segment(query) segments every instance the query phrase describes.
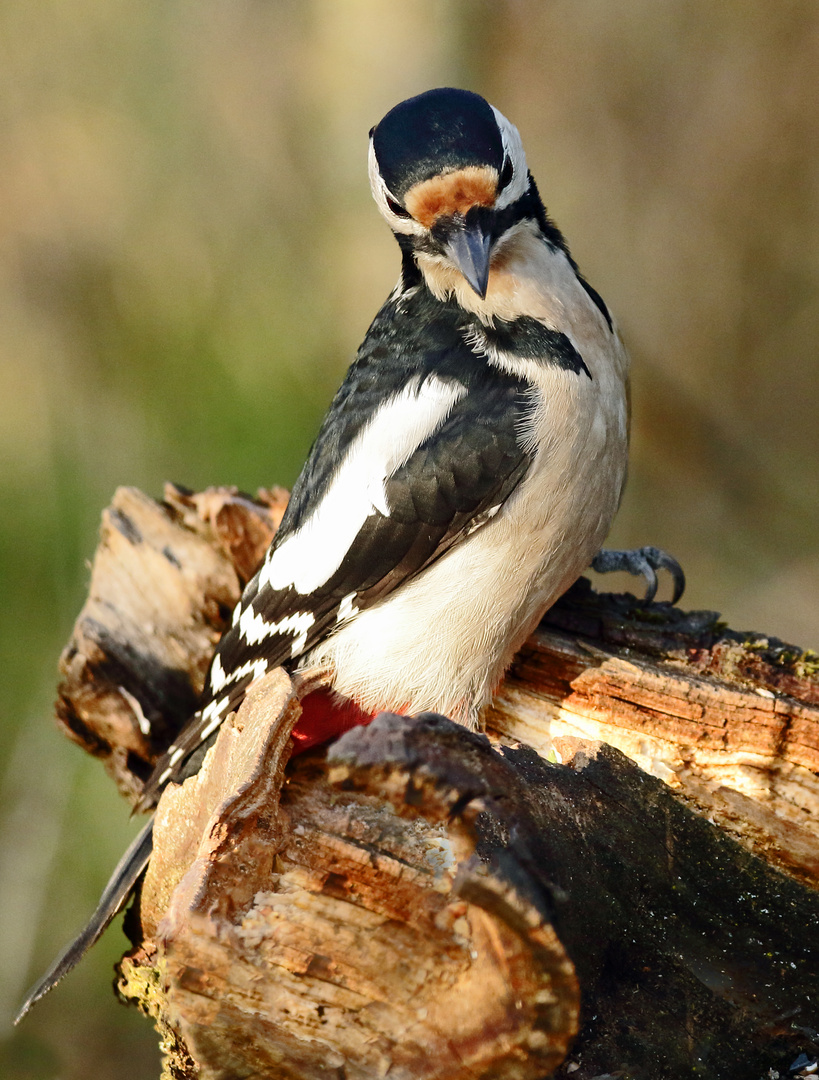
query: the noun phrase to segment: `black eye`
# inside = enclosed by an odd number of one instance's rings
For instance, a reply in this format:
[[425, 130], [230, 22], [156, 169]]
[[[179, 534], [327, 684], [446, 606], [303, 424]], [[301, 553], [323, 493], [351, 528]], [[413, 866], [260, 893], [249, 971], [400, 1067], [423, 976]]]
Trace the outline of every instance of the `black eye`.
[[512, 180], [514, 173], [514, 168], [511, 159], [507, 157], [506, 159], [499, 179], [498, 190], [503, 190]]
[[401, 218], [410, 218], [411, 216], [409, 212], [389, 196], [387, 196], [386, 199], [388, 207], [392, 213]]

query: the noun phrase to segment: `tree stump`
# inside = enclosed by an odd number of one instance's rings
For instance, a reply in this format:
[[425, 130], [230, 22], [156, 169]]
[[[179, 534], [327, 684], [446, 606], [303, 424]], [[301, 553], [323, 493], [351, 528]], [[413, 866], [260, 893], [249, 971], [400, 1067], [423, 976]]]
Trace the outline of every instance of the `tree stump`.
[[[125, 926], [134, 946], [121, 962], [120, 994], [152, 1016], [162, 1034], [166, 1076], [456, 1080], [621, 1076], [654, 1080], [692, 1075], [717, 1079], [804, 1075], [819, 1048], [819, 657], [755, 634], [734, 634], [711, 612], [688, 612], [623, 596], [597, 595], [583, 579], [551, 611], [518, 658], [485, 717], [486, 734], [471, 733], [440, 716], [382, 716], [333, 743], [288, 761], [301, 696], [312, 687], [279, 670], [261, 681], [223, 728], [199, 775], [164, 792], [157, 813], [154, 856]], [[88, 599], [62, 658], [57, 718], [68, 735], [102, 759], [123, 793], [133, 801], [153, 762], [194, 709], [214, 644], [282, 516], [287, 493], [264, 491], [256, 501], [227, 488], [193, 494], [169, 485], [162, 503], [122, 488], [105, 514]]]

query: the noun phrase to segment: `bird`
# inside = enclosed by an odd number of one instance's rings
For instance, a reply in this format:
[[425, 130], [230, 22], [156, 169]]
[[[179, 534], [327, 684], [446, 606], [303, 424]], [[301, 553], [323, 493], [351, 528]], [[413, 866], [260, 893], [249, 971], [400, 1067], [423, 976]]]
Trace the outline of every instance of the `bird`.
[[[400, 279], [375, 317], [326, 415], [290, 496], [285, 516], [258, 571], [249, 582], [215, 651], [200, 708], [158, 761], [143, 789], [140, 808], [152, 808], [165, 787], [196, 773], [224, 718], [238, 708], [250, 684], [280, 664], [295, 672], [326, 669], [328, 687], [306, 698], [294, 738], [304, 748], [384, 710], [406, 715], [434, 711], [474, 729], [511, 660], [547, 610], [590, 565], [604, 572], [619, 569], [645, 576], [650, 600], [659, 568], [671, 570], [676, 602], [685, 582], [678, 564], [657, 547], [621, 552], [601, 549], [626, 484], [629, 431], [629, 357], [608, 307], [579, 270], [559, 229], [548, 215], [528, 167], [519, 131], [483, 96], [447, 86], [399, 102], [370, 132], [368, 166], [372, 195], [401, 249]], [[18, 1019], [74, 966], [123, 906], [151, 857], [150, 820], [118, 864], [89, 923], [29, 992]]]

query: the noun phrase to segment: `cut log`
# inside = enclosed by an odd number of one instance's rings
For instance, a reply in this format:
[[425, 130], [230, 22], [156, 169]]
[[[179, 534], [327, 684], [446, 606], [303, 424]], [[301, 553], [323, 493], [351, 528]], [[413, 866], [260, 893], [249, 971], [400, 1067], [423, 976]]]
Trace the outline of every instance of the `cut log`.
[[[547, 907], [474, 861], [474, 832], [467, 824], [476, 811], [448, 823], [453, 792], [416, 784], [410, 822], [402, 821], [384, 796], [334, 787], [322, 762], [301, 763], [282, 788], [289, 732], [298, 716], [297, 700], [287, 676], [281, 670], [264, 679], [224, 730], [199, 775], [162, 799], [155, 827], [156, 850], [141, 894], [141, 926], [161, 964], [164, 991], [156, 1012], [167, 1022], [168, 1017], [203, 1076], [350, 1077], [538, 1077], [562, 1062], [577, 1025], [578, 991], [573, 968], [549, 920]], [[144, 941], [139, 955], [123, 964], [122, 995], [143, 998]]]
[[[167, 1077], [499, 1078], [618, 1075], [644, 1078], [784, 1076], [793, 1060], [819, 1051], [819, 657], [755, 634], [734, 634], [715, 615], [596, 593], [582, 580], [554, 609], [525, 646], [485, 716], [487, 736], [470, 733], [441, 717], [381, 718], [289, 763], [289, 738], [304, 687], [279, 671], [263, 680], [222, 730], [199, 775], [164, 793], [157, 814], [154, 857], [126, 926], [135, 946], [122, 962], [119, 992], [156, 1018], [167, 1054]], [[191, 713], [216, 639], [281, 518], [287, 496], [278, 490], [255, 501], [228, 488], [195, 495], [169, 486], [163, 504], [124, 488], [106, 512], [88, 600], [63, 657], [58, 716], [68, 735], [102, 758], [123, 792], [133, 799], [152, 763]]]
[[503, 738], [524, 741], [548, 757], [556, 739], [567, 736], [603, 741], [620, 749], [645, 771], [657, 776], [755, 852], [803, 880], [817, 883], [819, 874], [819, 657], [757, 634], [734, 634], [711, 612], [687, 613], [655, 603], [646, 609], [632, 597], [595, 594], [584, 578], [554, 607], [522, 651], [486, 715], [487, 726]]

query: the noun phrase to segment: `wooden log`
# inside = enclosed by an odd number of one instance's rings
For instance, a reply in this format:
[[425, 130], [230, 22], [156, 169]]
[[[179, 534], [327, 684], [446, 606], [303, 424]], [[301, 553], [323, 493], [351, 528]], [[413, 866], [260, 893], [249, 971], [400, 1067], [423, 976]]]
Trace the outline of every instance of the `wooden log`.
[[[198, 776], [163, 798], [155, 827], [156, 852], [141, 892], [141, 932], [151, 940], [149, 967], [161, 967], [163, 993], [153, 1004], [157, 1015], [169, 1021], [204, 1076], [361, 1077], [539, 1077], [560, 1064], [577, 1027], [578, 991], [573, 968], [549, 921], [546, 908], [473, 860], [475, 839], [464, 815], [449, 824], [452, 795], [415, 784], [410, 824], [400, 819], [385, 798], [346, 790], [342, 798], [319, 761], [302, 762], [282, 788], [289, 732], [298, 716], [297, 696], [281, 670], [262, 681], [222, 733]], [[144, 999], [145, 940], [138, 954], [123, 964], [122, 994]]]
[[712, 611], [687, 613], [655, 603], [647, 609], [632, 597], [595, 594], [584, 578], [552, 609], [520, 654], [486, 716], [487, 727], [503, 738], [526, 742], [548, 758], [556, 739], [567, 736], [599, 740], [619, 748], [645, 771], [660, 778], [753, 851], [803, 880], [817, 883], [819, 874], [819, 657], [760, 635], [732, 633]]
[[56, 707], [58, 723], [68, 737], [102, 760], [124, 795], [135, 802], [154, 761], [196, 708], [212, 652], [242, 591], [272, 538], [286, 506], [287, 494], [282, 488], [261, 492], [255, 501], [231, 488], [213, 488], [197, 495], [168, 484], [161, 504], [133, 488], [119, 488], [110, 507], [104, 510], [87, 599], [60, 660], [61, 679]]
[[[382, 718], [288, 764], [288, 738], [305, 688], [279, 671], [264, 679], [222, 731], [200, 774], [164, 794], [158, 811], [155, 855], [126, 925], [135, 947], [122, 963], [121, 994], [154, 1016], [163, 1034], [167, 1077], [456, 1078], [626, 1075], [645, 1078], [758, 1076], [819, 1052], [819, 657], [754, 634], [736, 635], [711, 614], [596, 593], [582, 580], [553, 610], [527, 644], [485, 716], [488, 739], [437, 717]], [[195, 495], [169, 486], [163, 504], [124, 488], [106, 513], [88, 600], [63, 657], [58, 716], [71, 737], [102, 758], [123, 792], [132, 798], [151, 763], [189, 715], [219, 632], [280, 519], [287, 496], [276, 490], [255, 501], [226, 488]]]

